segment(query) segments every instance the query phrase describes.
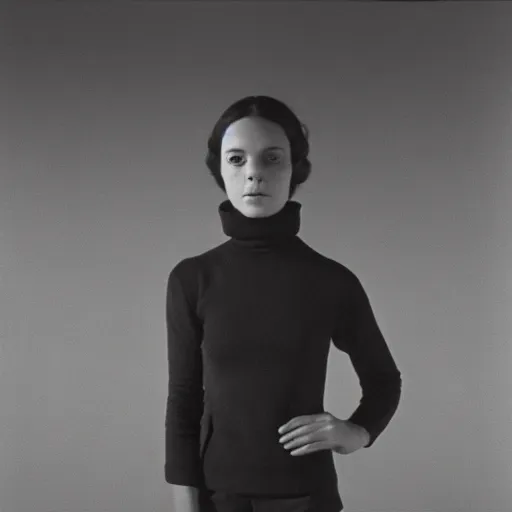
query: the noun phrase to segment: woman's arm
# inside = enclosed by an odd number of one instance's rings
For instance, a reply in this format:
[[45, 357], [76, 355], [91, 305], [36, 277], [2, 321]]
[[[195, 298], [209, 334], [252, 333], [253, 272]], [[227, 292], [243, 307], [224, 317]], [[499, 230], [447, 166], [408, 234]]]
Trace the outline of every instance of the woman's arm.
[[197, 274], [194, 261], [189, 258], [181, 261], [171, 272], [168, 279], [166, 307], [167, 340], [168, 350], [168, 396], [165, 423], [165, 479], [168, 483], [180, 486], [200, 487], [202, 483], [202, 465], [199, 454], [201, 425], [201, 419], [204, 408], [204, 394], [202, 378], [202, 356], [201, 352], [202, 326], [195, 312], [195, 305], [197, 301]]
[[351, 423], [363, 427], [369, 433], [369, 441], [364, 447], [370, 447], [386, 427], [395, 413], [400, 399], [402, 382], [400, 373], [377, 323], [367, 294], [358, 278], [352, 274], [350, 284], [346, 287], [348, 291], [344, 298], [344, 304], [339, 323], [333, 337], [333, 343], [341, 350], [348, 354], [358, 377], [362, 390], [362, 396], [359, 406], [348, 419]]

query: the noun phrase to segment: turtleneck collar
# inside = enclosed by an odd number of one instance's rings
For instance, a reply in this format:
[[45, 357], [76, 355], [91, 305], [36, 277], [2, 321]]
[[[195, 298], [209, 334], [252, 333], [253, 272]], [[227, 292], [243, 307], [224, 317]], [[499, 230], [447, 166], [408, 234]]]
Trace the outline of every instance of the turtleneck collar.
[[230, 243], [234, 246], [254, 250], [268, 250], [291, 243], [296, 240], [300, 227], [300, 220], [301, 203], [289, 200], [279, 212], [267, 217], [252, 218], [244, 215], [234, 207], [230, 200], [225, 200], [220, 204], [218, 209], [224, 233], [231, 238]]

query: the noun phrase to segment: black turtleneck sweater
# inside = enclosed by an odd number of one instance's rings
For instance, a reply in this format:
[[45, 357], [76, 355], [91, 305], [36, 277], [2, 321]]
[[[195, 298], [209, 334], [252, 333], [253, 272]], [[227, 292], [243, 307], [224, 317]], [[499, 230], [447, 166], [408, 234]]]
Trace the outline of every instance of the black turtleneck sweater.
[[401, 393], [401, 375], [377, 324], [368, 297], [356, 275], [345, 266], [316, 252], [299, 237], [301, 203], [290, 201], [276, 214], [263, 218], [247, 218], [227, 200], [221, 203], [218, 210], [224, 233], [231, 239], [199, 255], [182, 259], [171, 271], [168, 279], [166, 309], [169, 382], [165, 427], [165, 479], [168, 483], [206, 488], [250, 495], [306, 493], [327, 485], [336, 487], [337, 480], [332, 451], [326, 450], [294, 457], [279, 441], [278, 427], [297, 416], [324, 412], [324, 393], [328, 355], [331, 340], [336, 348], [348, 354], [361, 385], [362, 397], [359, 406], [348, 419], [368, 430], [371, 446], [390, 421], [397, 408]]

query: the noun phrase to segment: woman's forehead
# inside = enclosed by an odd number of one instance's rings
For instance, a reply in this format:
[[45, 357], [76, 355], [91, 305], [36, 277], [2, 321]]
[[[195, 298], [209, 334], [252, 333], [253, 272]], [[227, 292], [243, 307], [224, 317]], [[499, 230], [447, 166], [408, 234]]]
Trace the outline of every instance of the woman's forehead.
[[222, 141], [222, 145], [226, 150], [241, 149], [245, 149], [246, 147], [262, 149], [275, 148], [280, 148], [284, 150], [288, 144], [288, 140], [286, 134], [281, 126], [265, 119], [255, 118], [242, 118], [232, 123], [226, 130]]

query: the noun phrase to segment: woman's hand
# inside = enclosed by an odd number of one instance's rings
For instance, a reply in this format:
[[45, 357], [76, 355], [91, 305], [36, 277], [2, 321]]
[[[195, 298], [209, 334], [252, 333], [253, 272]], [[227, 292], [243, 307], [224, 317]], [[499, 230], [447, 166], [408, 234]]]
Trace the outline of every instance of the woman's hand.
[[294, 456], [305, 455], [317, 451], [329, 449], [341, 454], [348, 454], [356, 451], [368, 444], [369, 440], [369, 434], [365, 429], [347, 420], [341, 420], [327, 412], [318, 414], [298, 416], [292, 419], [278, 429], [280, 436], [279, 442], [283, 444], [285, 449], [293, 449], [290, 454]]
[[174, 510], [181, 512], [201, 512], [199, 496], [199, 488], [190, 486], [172, 484]]

